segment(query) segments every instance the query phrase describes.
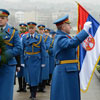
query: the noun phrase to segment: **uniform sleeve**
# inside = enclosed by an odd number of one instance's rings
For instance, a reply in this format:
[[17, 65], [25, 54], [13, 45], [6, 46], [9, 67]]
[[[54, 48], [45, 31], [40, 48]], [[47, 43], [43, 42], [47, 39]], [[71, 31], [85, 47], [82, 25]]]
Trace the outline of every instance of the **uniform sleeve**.
[[45, 41], [46, 49], [47, 50], [48, 50], [50, 46], [50, 37], [48, 36], [46, 43]]
[[20, 55], [16, 56], [15, 58], [17, 62], [17, 63], [16, 67], [20, 67], [21, 66], [20, 59]]
[[24, 37], [26, 36], [23, 36], [22, 41], [22, 46], [21, 59], [21, 64], [24, 64], [24, 48], [25, 48], [24, 44], [24, 40], [25, 38]]
[[[54, 40], [51, 40], [50, 42], [49, 53], [48, 51], [49, 55], [51, 55], [53, 54], [53, 46], [52, 41]], [[51, 46], [51, 44], [52, 44], [52, 45]]]
[[46, 48], [45, 43], [43, 38], [42, 36], [41, 47], [41, 51], [42, 63], [40, 64], [45, 64], [46, 62], [45, 63], [46, 53]]
[[74, 37], [75, 38], [70, 39], [65, 36], [61, 36], [58, 40], [58, 43], [59, 47], [63, 48], [61, 49], [66, 48], [75, 48], [81, 43], [89, 36], [87, 32], [84, 30], [82, 30], [79, 34]]
[[20, 51], [22, 50], [22, 46], [21, 42], [18, 31], [16, 31], [13, 38], [13, 45], [14, 45], [12, 49], [9, 49], [9, 48], [5, 51], [5, 55], [7, 55], [6, 58], [7, 56], [7, 61], [11, 59], [11, 58], [16, 56], [19, 55], [20, 55]]

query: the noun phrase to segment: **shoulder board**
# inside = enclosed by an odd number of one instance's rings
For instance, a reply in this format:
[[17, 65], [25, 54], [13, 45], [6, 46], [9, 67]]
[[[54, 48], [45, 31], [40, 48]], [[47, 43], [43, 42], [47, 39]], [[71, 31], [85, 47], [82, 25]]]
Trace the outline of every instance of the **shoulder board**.
[[38, 35], [37, 34], [35, 38], [38, 39]]
[[26, 39], [29, 39], [30, 35], [29, 37], [29, 34], [25, 34], [24, 37], [26, 36]]

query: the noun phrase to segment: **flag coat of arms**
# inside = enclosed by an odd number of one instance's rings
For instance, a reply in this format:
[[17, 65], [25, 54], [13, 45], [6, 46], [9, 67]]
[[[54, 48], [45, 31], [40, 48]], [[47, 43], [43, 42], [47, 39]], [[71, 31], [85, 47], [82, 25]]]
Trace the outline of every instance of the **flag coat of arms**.
[[78, 2], [78, 32], [82, 30], [85, 22], [90, 21], [92, 22], [92, 28], [90, 28], [89, 33], [89, 37], [85, 40], [84, 41], [79, 47], [79, 53], [80, 69], [80, 84], [81, 90], [82, 92], [86, 92], [88, 90], [91, 80], [93, 76], [93, 74], [96, 68], [96, 66], [99, 60], [100, 50], [100, 27], [99, 23], [86, 11]]

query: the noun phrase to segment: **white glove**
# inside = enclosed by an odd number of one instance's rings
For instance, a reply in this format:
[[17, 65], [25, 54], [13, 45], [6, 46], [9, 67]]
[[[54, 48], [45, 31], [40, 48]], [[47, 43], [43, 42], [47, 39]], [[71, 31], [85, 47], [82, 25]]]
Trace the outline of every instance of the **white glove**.
[[89, 21], [84, 24], [84, 28], [83, 29], [88, 33], [90, 28], [92, 27], [92, 22]]
[[18, 73], [20, 71], [20, 67], [17, 67], [16, 70]]
[[45, 64], [42, 64], [41, 67], [45, 67]]
[[25, 64], [21, 64], [22, 67], [25, 67]]

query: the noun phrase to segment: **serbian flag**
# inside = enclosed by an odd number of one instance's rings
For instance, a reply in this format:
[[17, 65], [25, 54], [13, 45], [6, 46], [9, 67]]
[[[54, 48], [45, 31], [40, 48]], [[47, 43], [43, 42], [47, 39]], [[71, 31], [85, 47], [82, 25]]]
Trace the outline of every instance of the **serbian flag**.
[[91, 80], [93, 76], [93, 74], [96, 68], [96, 66], [99, 60], [100, 50], [100, 27], [99, 23], [86, 11], [78, 2], [78, 32], [80, 32], [83, 28], [85, 22], [90, 21], [92, 22], [92, 27], [89, 31], [89, 35], [88, 38], [83, 41], [79, 47], [79, 58], [78, 56], [79, 60], [80, 64], [79, 63], [80, 67], [80, 83], [81, 91], [84, 93], [88, 90]]

